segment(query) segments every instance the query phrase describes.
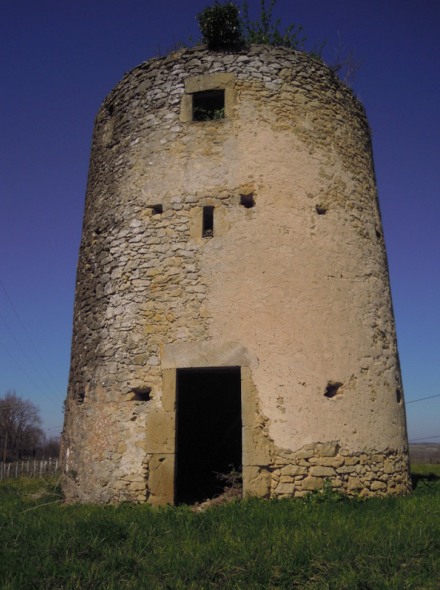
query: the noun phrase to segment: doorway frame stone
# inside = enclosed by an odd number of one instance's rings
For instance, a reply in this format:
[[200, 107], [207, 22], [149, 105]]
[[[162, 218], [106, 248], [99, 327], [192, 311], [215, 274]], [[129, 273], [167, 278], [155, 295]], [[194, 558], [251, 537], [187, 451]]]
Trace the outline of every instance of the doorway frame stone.
[[258, 361], [255, 355], [238, 343], [233, 342], [221, 343], [178, 343], [161, 346], [162, 388], [161, 405], [148, 415], [146, 448], [149, 459], [149, 475], [148, 480], [149, 494], [148, 503], [158, 506], [175, 503], [176, 425], [176, 399], [177, 369], [217, 367], [240, 367], [241, 389], [243, 496], [253, 495], [266, 497], [270, 496], [270, 469], [273, 445], [271, 444], [259, 410], [257, 391], [252, 378], [252, 371], [258, 367]]

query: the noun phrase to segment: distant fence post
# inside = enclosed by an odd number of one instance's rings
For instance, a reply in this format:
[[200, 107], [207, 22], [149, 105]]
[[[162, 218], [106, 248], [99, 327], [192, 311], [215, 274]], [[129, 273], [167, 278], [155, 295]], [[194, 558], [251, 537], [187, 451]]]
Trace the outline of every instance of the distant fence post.
[[42, 477], [47, 474], [53, 474], [57, 472], [59, 468], [59, 463], [58, 459], [50, 459], [48, 460], [36, 460], [18, 461], [10, 463], [0, 462], [0, 480], [13, 477], [17, 478], [22, 476], [33, 477]]

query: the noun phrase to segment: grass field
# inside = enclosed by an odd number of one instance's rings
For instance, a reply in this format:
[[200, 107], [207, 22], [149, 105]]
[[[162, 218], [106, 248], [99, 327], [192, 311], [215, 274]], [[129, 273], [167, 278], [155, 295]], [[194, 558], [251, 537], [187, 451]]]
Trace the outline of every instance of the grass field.
[[305, 499], [273, 501], [251, 499], [210, 508], [203, 512], [193, 512], [187, 507], [153, 509], [143, 505], [95, 506], [63, 505], [54, 480], [5, 480], [0, 483], [0, 586], [2, 590], [53, 589], [137, 589], [168, 590], [255, 589], [416, 590], [440, 589], [440, 466], [415, 466], [414, 478], [417, 489], [408, 497], [363, 500], [343, 499], [331, 493], [313, 495]]

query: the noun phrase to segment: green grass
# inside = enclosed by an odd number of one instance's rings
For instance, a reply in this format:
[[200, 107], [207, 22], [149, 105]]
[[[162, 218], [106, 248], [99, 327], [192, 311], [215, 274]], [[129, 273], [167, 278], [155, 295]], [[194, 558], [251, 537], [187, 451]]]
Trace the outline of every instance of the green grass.
[[266, 589], [405, 590], [438, 589], [440, 585], [440, 466], [417, 466], [413, 469], [416, 488], [412, 496], [359, 501], [318, 494], [303, 500], [266, 501], [254, 499], [211, 508], [198, 514], [185, 507], [154, 509], [144, 505], [95, 506], [65, 505], [60, 502], [59, 491], [53, 480], [9, 480], [0, 482], [0, 589], [38, 589], [148, 589], [157, 590]]

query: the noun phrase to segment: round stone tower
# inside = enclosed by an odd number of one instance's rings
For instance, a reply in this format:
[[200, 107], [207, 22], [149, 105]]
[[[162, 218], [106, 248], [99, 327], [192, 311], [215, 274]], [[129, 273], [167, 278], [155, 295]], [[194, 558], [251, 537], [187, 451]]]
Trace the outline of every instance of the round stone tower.
[[242, 472], [243, 493], [269, 497], [299, 496], [322, 487], [327, 478], [336, 489], [351, 494], [397, 494], [409, 491], [406, 422], [383, 235], [377, 198], [369, 129], [363, 108], [347, 87], [324, 65], [304, 52], [254, 45], [247, 52], [217, 53], [202, 48], [186, 49], [146, 62], [128, 73], [105, 100], [96, 118], [77, 279], [70, 379], [63, 436], [64, 486], [67, 500], [110, 502], [126, 500], [156, 504], [198, 501], [215, 495], [224, 485], [217, 473]]

